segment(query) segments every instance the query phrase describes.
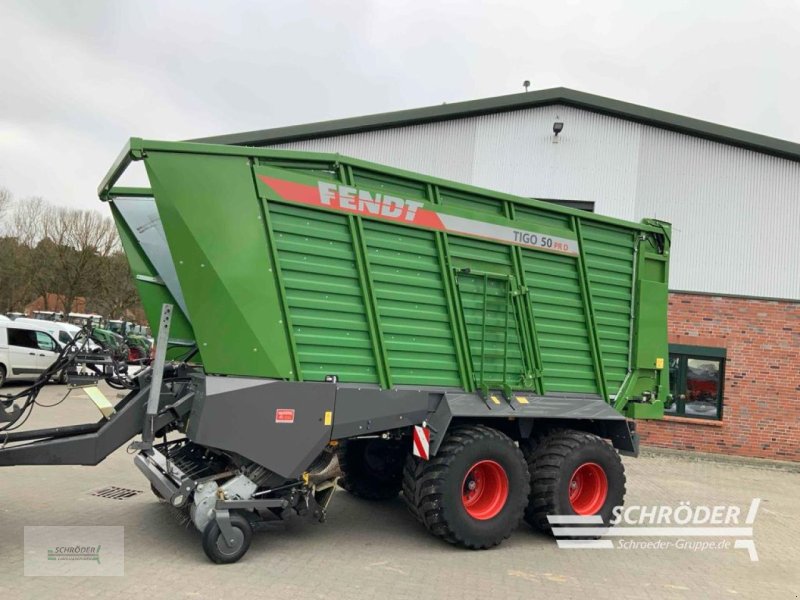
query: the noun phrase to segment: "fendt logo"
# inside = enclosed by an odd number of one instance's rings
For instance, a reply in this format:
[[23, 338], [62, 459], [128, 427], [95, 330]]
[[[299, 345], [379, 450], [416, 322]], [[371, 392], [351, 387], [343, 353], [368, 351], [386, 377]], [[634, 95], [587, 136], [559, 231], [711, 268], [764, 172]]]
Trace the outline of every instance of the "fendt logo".
[[306, 179], [306, 183], [288, 180], [274, 176], [258, 174], [258, 179], [276, 196], [282, 200], [389, 221], [440, 231], [491, 240], [507, 244], [512, 244], [542, 251], [577, 256], [579, 249], [577, 240], [464, 217], [423, 207], [425, 203], [378, 192], [373, 192], [346, 185], [326, 181]]
[[401, 218], [406, 221], [413, 222], [417, 210], [422, 207], [423, 203], [383, 194], [377, 192], [373, 196], [370, 192], [343, 185], [339, 185], [320, 181], [318, 185], [320, 200], [324, 205], [345, 210], [354, 211], [368, 215], [381, 216], [394, 219]]

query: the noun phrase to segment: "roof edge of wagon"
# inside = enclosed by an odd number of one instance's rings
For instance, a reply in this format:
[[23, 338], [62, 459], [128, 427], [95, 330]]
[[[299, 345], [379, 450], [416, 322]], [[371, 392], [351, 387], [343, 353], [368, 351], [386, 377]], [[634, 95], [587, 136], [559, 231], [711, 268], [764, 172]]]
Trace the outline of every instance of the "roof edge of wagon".
[[636, 104], [562, 87], [553, 88], [454, 103], [304, 124], [199, 138], [187, 141], [236, 145], [260, 146], [378, 130], [450, 120], [558, 104], [576, 107], [586, 110], [755, 151], [800, 162], [800, 144]]
[[182, 152], [196, 154], [274, 158], [290, 157], [294, 159], [343, 163], [373, 171], [390, 173], [396, 176], [419, 180], [434, 185], [458, 191], [496, 198], [545, 209], [551, 212], [575, 216], [609, 225], [659, 233], [664, 231], [663, 226], [672, 224], [658, 219], [643, 219], [639, 221], [622, 219], [546, 202], [538, 199], [521, 196], [470, 184], [458, 182], [336, 153], [277, 149], [271, 148], [191, 142], [179, 142], [134, 138], [129, 139], [122, 151], [98, 187], [98, 195], [103, 200], [126, 195], [146, 196], [150, 190], [143, 188], [115, 187], [116, 182], [131, 161], [146, 157], [148, 152]]

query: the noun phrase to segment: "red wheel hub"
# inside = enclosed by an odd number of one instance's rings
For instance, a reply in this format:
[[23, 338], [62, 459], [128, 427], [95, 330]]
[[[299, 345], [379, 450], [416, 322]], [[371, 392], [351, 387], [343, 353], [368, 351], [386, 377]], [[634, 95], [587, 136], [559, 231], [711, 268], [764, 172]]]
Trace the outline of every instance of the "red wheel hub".
[[508, 477], [504, 468], [497, 462], [490, 460], [484, 460], [476, 463], [469, 469], [462, 483], [462, 502], [468, 515], [477, 520], [487, 520], [496, 516], [505, 505], [508, 498], [509, 490]]
[[601, 466], [595, 463], [584, 463], [577, 468], [572, 475], [569, 482], [569, 501], [574, 512], [579, 515], [595, 515], [605, 503], [608, 493], [608, 481], [605, 472]]

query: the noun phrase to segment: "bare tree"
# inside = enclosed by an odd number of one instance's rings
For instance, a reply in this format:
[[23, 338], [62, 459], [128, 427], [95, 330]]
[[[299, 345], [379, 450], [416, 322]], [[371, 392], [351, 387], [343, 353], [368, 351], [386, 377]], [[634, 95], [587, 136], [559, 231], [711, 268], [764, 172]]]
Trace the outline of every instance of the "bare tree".
[[31, 197], [16, 201], [11, 221], [11, 234], [22, 244], [31, 248], [35, 246], [45, 235], [45, 225], [48, 214], [51, 209], [48, 203], [40, 197]]
[[139, 300], [138, 296], [125, 254], [120, 250], [103, 260], [95, 282], [95, 286], [92, 292], [93, 305], [100, 313], [112, 318], [124, 318], [125, 313], [137, 307]]
[[6, 214], [10, 213], [13, 201], [13, 197], [11, 193], [8, 189], [0, 187], [0, 236], [4, 235], [9, 228], [6, 221]]
[[19, 250], [16, 260], [16, 266], [21, 278], [18, 289], [17, 302], [19, 309], [39, 295], [43, 297], [45, 311], [49, 308], [47, 304], [47, 294], [52, 283], [52, 270], [50, 262], [46, 258], [47, 248], [39, 248], [44, 240], [44, 231], [50, 208], [49, 204], [40, 197], [31, 197], [19, 200], [15, 203], [11, 221], [11, 231], [19, 245]]
[[45, 311], [58, 308], [47, 304], [54, 293], [67, 313], [73, 310], [76, 298], [85, 296], [89, 305], [109, 316], [115, 316], [138, 307], [139, 301], [113, 221], [97, 212], [54, 207], [40, 198], [29, 198], [12, 202], [10, 193], [0, 188], [0, 312], [20, 310], [37, 297], [42, 297]]
[[53, 258], [59, 297], [66, 313], [71, 312], [75, 299], [79, 296], [85, 296], [92, 286], [92, 279], [98, 276], [101, 259], [106, 258], [117, 248], [118, 240], [114, 226], [110, 218], [104, 217], [97, 212], [64, 208], [58, 208], [51, 212], [45, 222], [45, 235], [54, 245], [55, 250]]

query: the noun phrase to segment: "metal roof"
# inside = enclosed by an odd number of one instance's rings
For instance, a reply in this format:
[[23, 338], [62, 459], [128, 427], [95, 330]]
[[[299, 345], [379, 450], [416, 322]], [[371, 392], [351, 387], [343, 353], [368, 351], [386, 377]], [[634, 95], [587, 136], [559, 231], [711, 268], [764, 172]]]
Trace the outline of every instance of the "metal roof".
[[236, 145], [263, 146], [307, 139], [312, 139], [449, 120], [551, 105], [565, 105], [615, 117], [776, 156], [800, 162], [800, 144], [733, 128], [668, 112], [566, 88], [554, 88], [462, 102], [284, 127], [194, 139], [190, 141]]

